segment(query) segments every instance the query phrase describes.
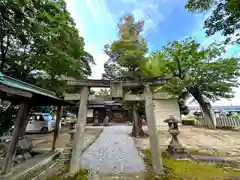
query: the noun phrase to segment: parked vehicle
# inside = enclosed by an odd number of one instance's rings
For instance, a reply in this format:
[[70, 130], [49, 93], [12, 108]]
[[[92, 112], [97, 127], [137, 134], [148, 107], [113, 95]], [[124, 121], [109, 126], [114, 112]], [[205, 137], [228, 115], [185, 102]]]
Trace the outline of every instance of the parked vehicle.
[[[33, 113], [29, 120], [28, 124], [26, 128], [26, 132], [29, 133], [36, 133], [40, 132], [43, 133], [47, 133], [53, 131], [55, 128], [56, 122], [51, 115], [52, 114], [46, 113]], [[61, 123], [58, 125], [61, 126]]]
[[62, 118], [61, 123], [63, 125], [70, 124], [68, 123], [76, 122], [77, 118], [75, 114], [68, 112], [67, 112], [65, 116], [65, 117]]

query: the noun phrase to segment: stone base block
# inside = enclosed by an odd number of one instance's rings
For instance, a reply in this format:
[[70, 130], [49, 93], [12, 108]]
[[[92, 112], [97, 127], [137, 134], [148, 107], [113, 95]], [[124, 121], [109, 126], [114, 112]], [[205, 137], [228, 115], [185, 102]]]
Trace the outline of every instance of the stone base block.
[[170, 156], [172, 156], [176, 158], [188, 158], [188, 154], [186, 150], [181, 146], [174, 146], [168, 145], [168, 147], [167, 152], [168, 152]]
[[93, 126], [100, 126], [100, 123], [94, 123]]

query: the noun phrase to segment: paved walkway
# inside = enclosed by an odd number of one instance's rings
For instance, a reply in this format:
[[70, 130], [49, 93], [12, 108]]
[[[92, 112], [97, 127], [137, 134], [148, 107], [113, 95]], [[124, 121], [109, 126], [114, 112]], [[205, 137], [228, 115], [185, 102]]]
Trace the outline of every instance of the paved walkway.
[[134, 140], [128, 135], [131, 131], [131, 126], [111, 126], [109, 127], [105, 127], [103, 131], [100, 136], [93, 145], [88, 148], [84, 153], [81, 160], [82, 166], [89, 169], [93, 172], [104, 173], [104, 174], [113, 173], [135, 173], [140, 172], [145, 170], [144, 162], [139, 155], [134, 143]]

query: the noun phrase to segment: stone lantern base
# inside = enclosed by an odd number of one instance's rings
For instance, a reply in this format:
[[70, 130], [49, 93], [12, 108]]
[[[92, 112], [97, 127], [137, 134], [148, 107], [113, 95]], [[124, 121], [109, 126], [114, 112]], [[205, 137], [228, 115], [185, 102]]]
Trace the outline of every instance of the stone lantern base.
[[93, 126], [100, 126], [101, 124], [97, 122], [96, 124], [94, 121]]
[[171, 156], [175, 158], [189, 158], [188, 152], [187, 152], [185, 148], [184, 149], [180, 143], [178, 145], [178, 143], [176, 144], [172, 143], [174, 144], [169, 144], [167, 150], [167, 151], [169, 154]]
[[176, 146], [168, 145], [167, 152], [168, 152], [170, 156], [172, 156], [176, 158], [187, 158], [188, 156], [188, 154], [185, 149], [181, 146]]
[[109, 126], [109, 123], [104, 123], [103, 126]]

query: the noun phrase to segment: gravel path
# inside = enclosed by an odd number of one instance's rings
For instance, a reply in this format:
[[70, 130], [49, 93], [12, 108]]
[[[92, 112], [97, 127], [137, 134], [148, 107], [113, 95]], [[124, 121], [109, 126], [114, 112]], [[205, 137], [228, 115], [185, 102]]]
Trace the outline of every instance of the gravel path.
[[134, 140], [128, 135], [131, 131], [131, 126], [111, 126], [109, 127], [105, 127], [103, 131], [100, 136], [93, 145], [88, 148], [84, 153], [81, 159], [81, 162], [84, 168], [89, 168], [92, 172], [105, 173], [103, 174], [114, 173], [134, 173], [144, 171], [145, 167], [144, 162], [139, 155], [134, 143]]

